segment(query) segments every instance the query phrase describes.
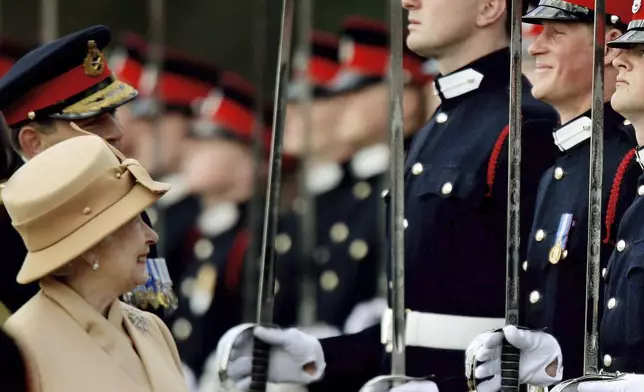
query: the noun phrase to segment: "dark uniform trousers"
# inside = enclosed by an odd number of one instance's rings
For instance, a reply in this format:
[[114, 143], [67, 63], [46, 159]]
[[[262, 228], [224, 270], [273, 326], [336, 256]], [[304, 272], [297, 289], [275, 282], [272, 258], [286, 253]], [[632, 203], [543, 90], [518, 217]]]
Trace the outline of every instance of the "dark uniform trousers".
[[[380, 239], [382, 216], [379, 212], [382, 187], [382, 175], [369, 178], [357, 178], [348, 165], [343, 165], [343, 178], [337, 186], [315, 197], [315, 220], [316, 240], [312, 251], [311, 276], [316, 285], [317, 321], [335, 327], [341, 331], [348, 316], [358, 303], [372, 299], [377, 293], [377, 281], [381, 267], [382, 243]], [[283, 327], [297, 324], [297, 306], [300, 302], [299, 287], [303, 273], [303, 255], [301, 249], [301, 236], [299, 215], [295, 211], [281, 218], [280, 232], [276, 239], [275, 249], [278, 255], [277, 264], [277, 288], [275, 311], [275, 322]]]
[[207, 358], [215, 351], [218, 341], [225, 332], [241, 322], [242, 302], [239, 286], [242, 274], [243, 262], [248, 244], [246, 213], [246, 206], [239, 206], [239, 217], [226, 230], [214, 235], [202, 234], [198, 236], [190, 235], [188, 239], [189, 247], [193, 249], [193, 259], [188, 265], [182, 277], [176, 284], [179, 300], [179, 307], [167, 321], [176, 342], [182, 362], [192, 370], [198, 379], [202, 373]]
[[[408, 224], [405, 241], [405, 306], [414, 311], [446, 316], [457, 315], [472, 318], [504, 318], [505, 308], [507, 183], [507, 133], [509, 102], [509, 52], [507, 48], [488, 55], [449, 75], [438, 77], [436, 84], [442, 103], [430, 121], [418, 134], [410, 147], [405, 166], [405, 213]], [[388, 371], [382, 367], [383, 349], [379, 341], [379, 332], [377, 326], [356, 334], [322, 341], [327, 363], [325, 379], [309, 388], [314, 391], [347, 386], [355, 390], [370, 377]], [[549, 107], [535, 100], [530, 94], [529, 82], [524, 78], [522, 149], [523, 147], [521, 200], [523, 206], [533, 206], [540, 176], [554, 161], [555, 151], [551, 133], [557, 122], [556, 112]], [[464, 375], [464, 350], [470, 340], [464, 337], [457, 350], [426, 347], [407, 347], [407, 373], [412, 376], [425, 376], [434, 374], [442, 391], [466, 391], [467, 387]], [[527, 235], [532, 221], [532, 208], [521, 208], [522, 235]], [[438, 347], [442, 339], [453, 336], [446, 332], [439, 336], [427, 336]], [[450, 325], [441, 325], [439, 329], [449, 331]]]
[[[566, 150], [560, 154], [555, 163], [543, 176], [539, 188], [531, 233], [527, 240], [528, 246], [527, 256], [523, 266], [522, 282], [525, 306], [526, 326], [536, 329], [545, 329], [559, 340], [563, 352], [564, 380], [584, 375], [583, 363], [586, 298], [586, 280], [588, 233], [588, 200], [591, 115], [589, 111], [565, 124], [555, 132], [561, 145]], [[624, 124], [625, 120], [607, 104], [605, 108], [605, 121], [603, 167], [601, 268], [605, 267], [616, 242], [617, 230], [623, 214], [636, 195], [637, 177], [641, 172], [634, 158], [636, 142], [631, 126]], [[564, 214], [572, 214], [573, 227], [564, 224], [560, 230], [560, 222], [565, 221]], [[566, 140], [578, 140], [576, 144], [566, 143]]]
[[[644, 214], [644, 175], [640, 174], [636, 199], [624, 214], [618, 232], [617, 241], [607, 267], [602, 273], [605, 284], [604, 301], [599, 305], [603, 310], [603, 317], [600, 330], [600, 365], [605, 371], [613, 373], [618, 371], [624, 373], [644, 373], [644, 304], [644, 222], [642, 218]], [[644, 157], [644, 153], [638, 150], [639, 160]]]

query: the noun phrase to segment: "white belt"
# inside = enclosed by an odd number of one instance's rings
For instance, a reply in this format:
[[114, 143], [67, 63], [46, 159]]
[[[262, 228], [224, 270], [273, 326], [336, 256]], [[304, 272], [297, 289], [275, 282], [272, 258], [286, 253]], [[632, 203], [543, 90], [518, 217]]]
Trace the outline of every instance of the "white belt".
[[[407, 311], [405, 322], [405, 345], [408, 346], [441, 349], [466, 350], [470, 343], [480, 334], [498, 328], [502, 328], [505, 324], [505, 318], [494, 318], [472, 317]], [[393, 326], [392, 309], [387, 309], [383, 315], [381, 325], [381, 342], [386, 346], [387, 351], [391, 351]]]

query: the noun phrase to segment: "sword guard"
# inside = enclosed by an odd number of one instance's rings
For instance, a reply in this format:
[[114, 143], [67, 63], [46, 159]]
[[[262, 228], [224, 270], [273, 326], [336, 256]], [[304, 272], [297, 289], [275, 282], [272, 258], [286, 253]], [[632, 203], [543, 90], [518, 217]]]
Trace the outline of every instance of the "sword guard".
[[363, 385], [359, 391], [360, 392], [382, 392], [387, 391], [391, 388], [392, 384], [397, 383], [404, 384], [413, 381], [425, 381], [430, 380], [434, 376], [424, 377], [412, 377], [401, 375], [388, 375], [386, 376], [380, 376], [373, 378]]
[[616, 380], [624, 376], [624, 374], [600, 373], [602, 374], [591, 375], [587, 375], [577, 378], [569, 380], [564, 381], [558, 384], [551, 389], [550, 392], [578, 392], [578, 386], [581, 382], [598, 381], [607, 381]]

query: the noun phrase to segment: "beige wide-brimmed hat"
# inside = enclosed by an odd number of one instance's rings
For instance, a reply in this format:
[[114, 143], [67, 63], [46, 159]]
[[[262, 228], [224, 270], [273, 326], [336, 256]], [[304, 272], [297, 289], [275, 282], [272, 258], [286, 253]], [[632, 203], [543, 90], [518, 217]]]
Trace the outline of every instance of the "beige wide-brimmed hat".
[[25, 164], [6, 182], [2, 191], [2, 199], [16, 229], [22, 237], [28, 252], [17, 278], [18, 283], [25, 284], [35, 281], [51, 273], [91, 248], [137, 215], [161, 197], [169, 188], [168, 184], [155, 182], [144, 168], [134, 159], [127, 159], [100, 137], [87, 134], [66, 140], [47, 149]]

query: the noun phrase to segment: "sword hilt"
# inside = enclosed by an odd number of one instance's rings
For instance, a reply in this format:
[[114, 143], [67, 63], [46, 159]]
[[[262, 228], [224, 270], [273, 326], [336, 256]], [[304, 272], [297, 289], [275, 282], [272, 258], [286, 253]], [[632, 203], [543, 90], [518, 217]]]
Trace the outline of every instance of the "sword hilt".
[[251, 376], [251, 382], [249, 390], [251, 392], [266, 392], [266, 390], [268, 379], [269, 363], [270, 345], [255, 337], [254, 340]]
[[500, 392], [519, 392], [519, 377], [520, 355], [520, 350], [511, 344], [504, 338], [501, 355], [501, 387]]

